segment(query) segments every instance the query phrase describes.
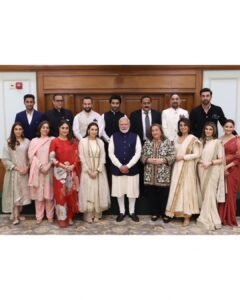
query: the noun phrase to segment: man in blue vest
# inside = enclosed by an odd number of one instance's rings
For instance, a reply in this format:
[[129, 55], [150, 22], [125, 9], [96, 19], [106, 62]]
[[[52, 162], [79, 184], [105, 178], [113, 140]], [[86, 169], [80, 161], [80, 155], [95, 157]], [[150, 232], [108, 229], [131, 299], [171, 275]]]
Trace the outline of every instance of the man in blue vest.
[[141, 142], [139, 136], [135, 133], [129, 131], [130, 127], [130, 120], [125, 116], [119, 119], [119, 131], [113, 134], [110, 139], [109, 146], [109, 155], [111, 162], [112, 184], [112, 197], [117, 197], [120, 212], [115, 221], [120, 222], [124, 220], [125, 214], [125, 207], [124, 200], [125, 194], [128, 198], [129, 202], [129, 214], [131, 219], [135, 222], [139, 222], [139, 218], [135, 213], [135, 204], [136, 200], [139, 196], [139, 169], [138, 162], [140, 158], [141, 154]]

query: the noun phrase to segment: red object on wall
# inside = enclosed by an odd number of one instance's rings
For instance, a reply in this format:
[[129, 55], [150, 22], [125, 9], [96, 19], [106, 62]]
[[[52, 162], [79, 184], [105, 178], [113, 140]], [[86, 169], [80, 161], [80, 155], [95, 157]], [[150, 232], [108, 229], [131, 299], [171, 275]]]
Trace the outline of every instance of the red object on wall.
[[16, 82], [16, 89], [22, 89], [23, 87], [23, 83], [21, 82]]

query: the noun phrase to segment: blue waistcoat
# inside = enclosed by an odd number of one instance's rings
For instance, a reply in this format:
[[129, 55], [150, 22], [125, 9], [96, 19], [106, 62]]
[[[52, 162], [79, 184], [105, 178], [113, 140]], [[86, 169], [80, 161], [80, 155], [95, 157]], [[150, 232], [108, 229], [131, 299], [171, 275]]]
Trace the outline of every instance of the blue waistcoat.
[[[113, 134], [114, 149], [114, 153], [122, 165], [127, 165], [134, 155], [135, 153], [137, 137], [137, 134], [136, 134], [132, 132], [123, 133], [119, 131]], [[138, 163], [137, 163], [129, 169], [129, 173], [127, 174], [122, 174], [119, 169], [111, 163], [111, 171], [113, 175], [119, 176], [124, 175], [133, 176], [139, 173], [139, 167]]]

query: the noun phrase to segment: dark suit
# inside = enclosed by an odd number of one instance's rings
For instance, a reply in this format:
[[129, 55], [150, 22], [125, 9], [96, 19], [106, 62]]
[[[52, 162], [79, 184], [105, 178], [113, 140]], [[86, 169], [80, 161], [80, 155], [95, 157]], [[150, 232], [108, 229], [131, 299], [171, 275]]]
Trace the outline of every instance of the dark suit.
[[[142, 144], [144, 143], [143, 136], [143, 130], [142, 115], [142, 111], [141, 109], [131, 113], [130, 117], [131, 125], [131, 131], [132, 131], [138, 134], [140, 138]], [[161, 124], [161, 112], [151, 109], [151, 117], [152, 121], [151, 124], [156, 123]]]
[[39, 112], [35, 110], [33, 112], [32, 120], [30, 124], [28, 122], [26, 110], [16, 113], [15, 122], [20, 122], [22, 125], [24, 129], [24, 136], [30, 140], [37, 136], [36, 135], [36, 134], [38, 126], [41, 121], [43, 121], [43, 113]]
[[44, 119], [50, 122], [50, 135], [53, 136], [57, 137], [59, 134], [59, 125], [62, 120], [65, 120], [69, 122], [72, 129], [73, 119], [73, 115], [71, 111], [67, 109], [61, 108], [59, 112], [57, 109], [53, 108], [45, 113], [44, 115]]

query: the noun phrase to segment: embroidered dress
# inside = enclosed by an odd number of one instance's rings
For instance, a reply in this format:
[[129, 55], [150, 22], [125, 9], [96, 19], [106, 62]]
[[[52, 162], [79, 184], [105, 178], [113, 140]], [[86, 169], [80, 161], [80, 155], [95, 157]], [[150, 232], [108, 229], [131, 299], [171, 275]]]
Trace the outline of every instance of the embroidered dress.
[[168, 201], [166, 209], [166, 215], [170, 217], [188, 217], [194, 214], [199, 214], [199, 202], [197, 190], [198, 188], [198, 184], [196, 168], [196, 162], [200, 155], [200, 142], [196, 137], [192, 135], [188, 135], [181, 144], [178, 139], [175, 144], [176, 150], [176, 156], [184, 156], [184, 160], [176, 161], [173, 167], [173, 171], [172, 176]]
[[[49, 152], [50, 152], [50, 158], [54, 164], [54, 169], [53, 184], [54, 196], [56, 207], [56, 213], [59, 225], [65, 227], [68, 223], [68, 219], [72, 219], [74, 216], [74, 214], [78, 212], [78, 208], [77, 203], [78, 197], [79, 179], [80, 169], [77, 140], [73, 140], [75, 141], [71, 144], [69, 140], [61, 140], [60, 138], [56, 138], [51, 141]], [[70, 165], [74, 165], [74, 168], [72, 172], [68, 172], [64, 169], [59, 166], [59, 163]]]
[[29, 164], [27, 153], [29, 145], [29, 141], [26, 137], [19, 145], [17, 145], [15, 150], [12, 150], [6, 143], [4, 147], [2, 159], [3, 164], [6, 170], [4, 178], [3, 188], [2, 203], [2, 211], [6, 213], [13, 213], [13, 206], [19, 206], [26, 205], [31, 203], [29, 192], [28, 181], [28, 174], [22, 175], [17, 171], [13, 169], [15, 166], [20, 168], [24, 167], [25, 169]]
[[[110, 195], [106, 172], [105, 163], [105, 154], [104, 145], [103, 141], [98, 138], [95, 140], [90, 140], [88, 137], [80, 139], [79, 148], [80, 158], [82, 166], [82, 171], [80, 180], [79, 201], [79, 208], [80, 212], [98, 214], [98, 217], [102, 217], [101, 216], [102, 211], [107, 210], [110, 206]], [[97, 177], [93, 179], [88, 174], [89, 171], [97, 171]]]
[[[219, 164], [213, 165], [205, 169], [198, 163], [198, 173], [200, 181], [200, 188], [202, 200], [202, 205], [200, 215], [198, 219], [197, 218], [198, 223], [202, 224], [206, 229], [211, 230], [217, 229], [221, 228], [221, 220], [218, 213], [217, 207], [217, 203], [221, 203], [225, 202], [225, 194], [224, 171], [224, 167], [223, 163]], [[206, 144], [204, 145], [200, 159], [204, 161], [210, 161], [225, 157], [224, 156], [224, 151], [223, 146], [221, 141], [217, 139], [206, 141]]]
[[[54, 213], [53, 188], [53, 172], [52, 168], [49, 164], [49, 150], [50, 144], [54, 137], [42, 137], [40, 138], [34, 138], [30, 143], [28, 154], [31, 166], [30, 168], [29, 181], [31, 199], [35, 200], [36, 218], [38, 220], [42, 220], [44, 216], [44, 210], [46, 209], [47, 218], [52, 221]], [[41, 173], [40, 167], [42, 170], [47, 167], [49, 169], [47, 173]]]

